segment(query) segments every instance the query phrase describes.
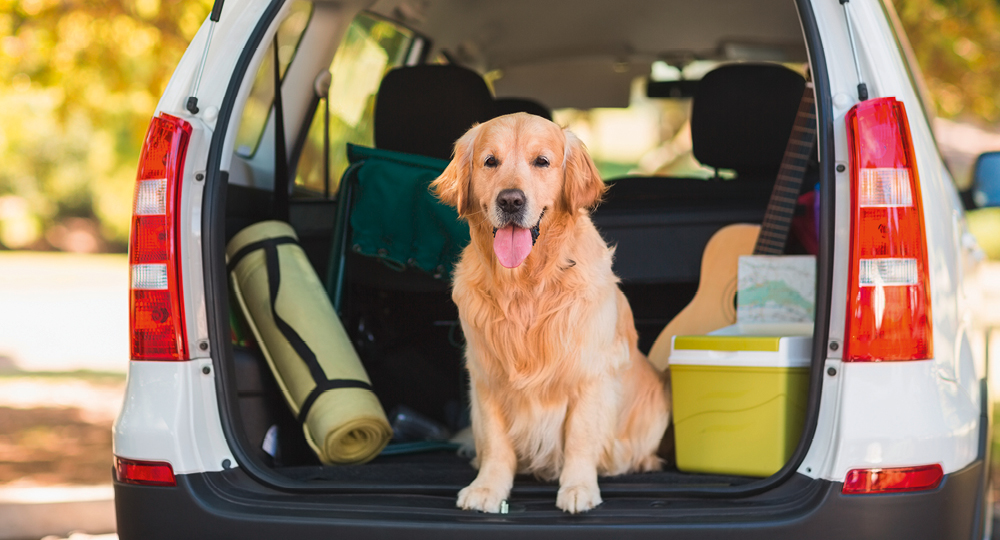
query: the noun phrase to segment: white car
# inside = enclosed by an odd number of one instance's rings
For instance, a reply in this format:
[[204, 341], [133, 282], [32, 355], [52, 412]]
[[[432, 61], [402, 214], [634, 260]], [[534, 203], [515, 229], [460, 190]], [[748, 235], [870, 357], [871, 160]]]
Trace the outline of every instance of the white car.
[[[394, 0], [359, 1], [216, 0], [215, 8], [191, 43], [156, 107], [139, 165], [131, 240], [131, 358], [125, 402], [113, 430], [118, 534], [123, 540], [165, 538], [594, 538], [989, 538], [992, 524], [989, 470], [992, 417], [984, 333], [972, 315], [977, 255], [957, 189], [933, 139], [929, 101], [889, 0], [524, 1]], [[476, 472], [451, 449], [383, 455], [364, 465], [323, 466], [308, 445], [252, 335], [246, 334], [227, 270], [226, 243], [250, 224], [273, 219], [289, 221], [350, 337], [385, 411], [415, 411], [432, 426], [453, 432], [468, 425], [460, 332], [447, 278], [459, 237], [429, 262], [366, 246], [355, 238], [363, 197], [348, 167], [373, 151], [420, 155], [433, 167], [448, 159], [453, 141], [473, 123], [516, 110], [550, 116], [582, 137], [611, 188], [592, 218], [616, 251], [615, 269], [634, 312], [644, 352], [697, 293], [707, 241], [725, 225], [775, 220], [768, 208], [777, 174], [789, 170], [785, 155], [804, 91], [814, 97], [815, 145], [807, 138], [793, 191], [802, 219], [777, 254], [815, 254], [815, 307], [804, 408], [784, 465], [765, 476], [683, 470], [668, 462], [662, 472], [600, 479], [604, 504], [582, 515], [565, 515], [554, 506], [556, 485], [518, 476], [503, 515], [456, 509], [455, 496]], [[987, 155], [977, 198], [997, 202], [996, 187]], [[395, 212], [388, 199], [365, 208]], [[392, 193], [392, 201], [423, 196]]]

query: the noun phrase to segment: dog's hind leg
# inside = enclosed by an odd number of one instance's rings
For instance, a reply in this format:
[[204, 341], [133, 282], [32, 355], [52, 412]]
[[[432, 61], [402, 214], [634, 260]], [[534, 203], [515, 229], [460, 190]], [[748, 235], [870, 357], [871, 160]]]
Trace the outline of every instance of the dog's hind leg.
[[636, 348], [632, 354], [632, 365], [625, 383], [625, 393], [626, 399], [619, 422], [620, 430], [618, 438], [629, 450], [624, 460], [615, 464], [620, 472], [644, 472], [662, 469], [662, 461], [656, 454], [668, 425], [670, 416], [669, 372], [660, 375]]

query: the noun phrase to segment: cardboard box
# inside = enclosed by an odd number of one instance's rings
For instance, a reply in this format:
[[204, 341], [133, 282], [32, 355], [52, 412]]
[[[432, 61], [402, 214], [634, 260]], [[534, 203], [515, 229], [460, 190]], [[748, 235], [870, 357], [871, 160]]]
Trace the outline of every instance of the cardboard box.
[[737, 321], [743, 330], [758, 334], [772, 332], [775, 327], [782, 329], [770, 335], [811, 335], [815, 314], [815, 297], [816, 261], [813, 255], [784, 255], [778, 256], [752, 255], [739, 257], [738, 266]]

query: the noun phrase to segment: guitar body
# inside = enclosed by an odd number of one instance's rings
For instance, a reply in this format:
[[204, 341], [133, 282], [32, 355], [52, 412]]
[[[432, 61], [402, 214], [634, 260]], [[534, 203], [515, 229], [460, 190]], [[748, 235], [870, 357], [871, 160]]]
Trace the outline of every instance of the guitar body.
[[753, 254], [761, 226], [749, 224], [733, 224], [725, 227], [716, 232], [706, 245], [702, 259], [699, 286], [693, 299], [662, 331], [651, 348], [648, 358], [658, 370], [663, 371], [668, 367], [672, 346], [672, 337], [676, 335], [701, 335], [734, 324], [736, 320], [735, 299], [738, 282], [738, 262], [740, 256]]

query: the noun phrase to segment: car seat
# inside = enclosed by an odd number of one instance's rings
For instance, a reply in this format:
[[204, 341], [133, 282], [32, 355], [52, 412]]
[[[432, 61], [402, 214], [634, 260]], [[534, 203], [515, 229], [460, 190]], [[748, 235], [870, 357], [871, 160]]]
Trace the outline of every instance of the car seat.
[[798, 73], [777, 64], [728, 64], [709, 72], [699, 83], [694, 97], [691, 120], [691, 132], [694, 157], [703, 164], [718, 169], [734, 169], [740, 182], [757, 181], [773, 183], [781, 163], [805, 86], [805, 79]]
[[535, 100], [523, 98], [508, 97], [510, 98], [498, 98], [494, 100], [494, 106], [493, 117], [520, 112], [524, 112], [542, 117], [551, 121], [553, 117], [550, 109]]
[[378, 149], [428, 156], [446, 160], [450, 159], [454, 142], [475, 123], [485, 121], [492, 117], [493, 98], [483, 78], [474, 71], [454, 65], [420, 65], [401, 67], [390, 71], [383, 80], [377, 93], [374, 116], [374, 143]]

